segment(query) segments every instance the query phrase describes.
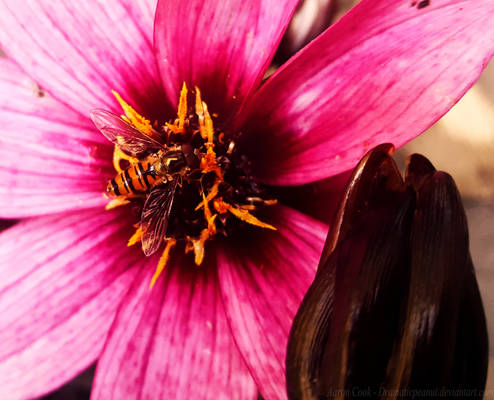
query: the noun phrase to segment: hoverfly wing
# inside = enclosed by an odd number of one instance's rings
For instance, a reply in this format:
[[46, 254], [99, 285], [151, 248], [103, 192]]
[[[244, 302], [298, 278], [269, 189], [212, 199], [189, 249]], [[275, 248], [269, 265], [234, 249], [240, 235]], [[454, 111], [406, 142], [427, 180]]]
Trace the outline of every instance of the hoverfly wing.
[[101, 109], [95, 109], [90, 111], [90, 115], [93, 122], [101, 133], [114, 144], [119, 146], [123, 150], [133, 154], [137, 154], [151, 148], [159, 148], [163, 145], [151, 137], [141, 132], [125, 121], [117, 115], [108, 111]]
[[177, 180], [167, 182], [159, 184], [153, 187], [144, 205], [140, 220], [141, 225], [142, 235], [141, 239], [143, 252], [147, 257], [157, 251], [166, 235], [169, 216], [171, 211], [177, 185]]

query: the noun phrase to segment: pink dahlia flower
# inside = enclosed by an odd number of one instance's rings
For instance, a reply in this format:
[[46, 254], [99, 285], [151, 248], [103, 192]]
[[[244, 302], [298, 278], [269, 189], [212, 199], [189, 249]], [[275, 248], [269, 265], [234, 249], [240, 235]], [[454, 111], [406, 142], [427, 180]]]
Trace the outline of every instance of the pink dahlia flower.
[[226, 237], [218, 235], [207, 243], [204, 262], [197, 268], [191, 255], [175, 250], [151, 291], [148, 286], [160, 256], [145, 257], [138, 246], [125, 246], [137, 219], [128, 206], [105, 212], [106, 199], [102, 196], [107, 180], [116, 175], [112, 165], [113, 146], [93, 125], [88, 113], [95, 107], [121, 113], [111, 90], [115, 90], [142, 115], [161, 124], [174, 119], [181, 83], [198, 87], [225, 138], [240, 137], [236, 150], [251, 162], [254, 182], [272, 186], [293, 186], [318, 181], [352, 168], [366, 151], [381, 142], [394, 142], [398, 147], [419, 134], [445, 113], [476, 80], [494, 52], [494, 2], [490, 0], [365, 0], [296, 55], [262, 85], [262, 78], [295, 8], [296, 0], [160, 0], [94, 0], [62, 2], [2, 0], [0, 41], [9, 58], [0, 60], [1, 155], [0, 160], [0, 217], [24, 220], [0, 234], [1, 283], [0, 296], [0, 388], [2, 397], [12, 399], [34, 397], [55, 389], [98, 359], [92, 399], [152, 398], [211, 399], [255, 399], [258, 391], [267, 399], [286, 399], [284, 366], [285, 350], [292, 319], [314, 275], [327, 230], [326, 224], [282, 204], [266, 207], [258, 217], [278, 228], [274, 231], [244, 224]]

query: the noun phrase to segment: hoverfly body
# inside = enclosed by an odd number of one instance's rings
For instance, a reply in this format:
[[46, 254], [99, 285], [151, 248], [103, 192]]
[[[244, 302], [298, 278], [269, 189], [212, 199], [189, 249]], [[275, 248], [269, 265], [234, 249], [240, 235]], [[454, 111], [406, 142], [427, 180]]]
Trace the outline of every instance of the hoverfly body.
[[[113, 197], [125, 196], [129, 198], [147, 195], [142, 211], [140, 221], [142, 249], [145, 255], [149, 256], [156, 252], [165, 238], [170, 214], [179, 181], [183, 176], [197, 166], [198, 160], [190, 144], [179, 144], [169, 148], [155, 138], [140, 131], [117, 115], [102, 109], [91, 110], [91, 117], [94, 123], [103, 135], [122, 150], [139, 160], [118, 174], [108, 182], [107, 193]], [[143, 154], [148, 154], [141, 161], [138, 157]]]

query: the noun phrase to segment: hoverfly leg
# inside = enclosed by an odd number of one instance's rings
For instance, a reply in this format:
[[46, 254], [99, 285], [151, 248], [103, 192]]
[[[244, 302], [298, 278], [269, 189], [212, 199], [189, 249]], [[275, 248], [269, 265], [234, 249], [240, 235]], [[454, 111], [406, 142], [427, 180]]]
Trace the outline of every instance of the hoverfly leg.
[[130, 203], [130, 202], [131, 201], [126, 198], [118, 197], [116, 198], [111, 200], [105, 207], [106, 211], [111, 210], [116, 208]]

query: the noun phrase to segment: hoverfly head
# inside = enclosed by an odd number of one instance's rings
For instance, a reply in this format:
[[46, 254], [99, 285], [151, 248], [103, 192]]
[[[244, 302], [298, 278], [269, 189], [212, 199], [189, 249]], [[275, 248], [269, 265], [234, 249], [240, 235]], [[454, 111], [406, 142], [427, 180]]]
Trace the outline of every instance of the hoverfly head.
[[173, 150], [162, 154], [159, 159], [159, 162], [155, 164], [155, 168], [158, 173], [163, 174], [172, 174], [176, 173], [180, 171], [187, 166], [186, 159], [182, 151], [178, 150]]

